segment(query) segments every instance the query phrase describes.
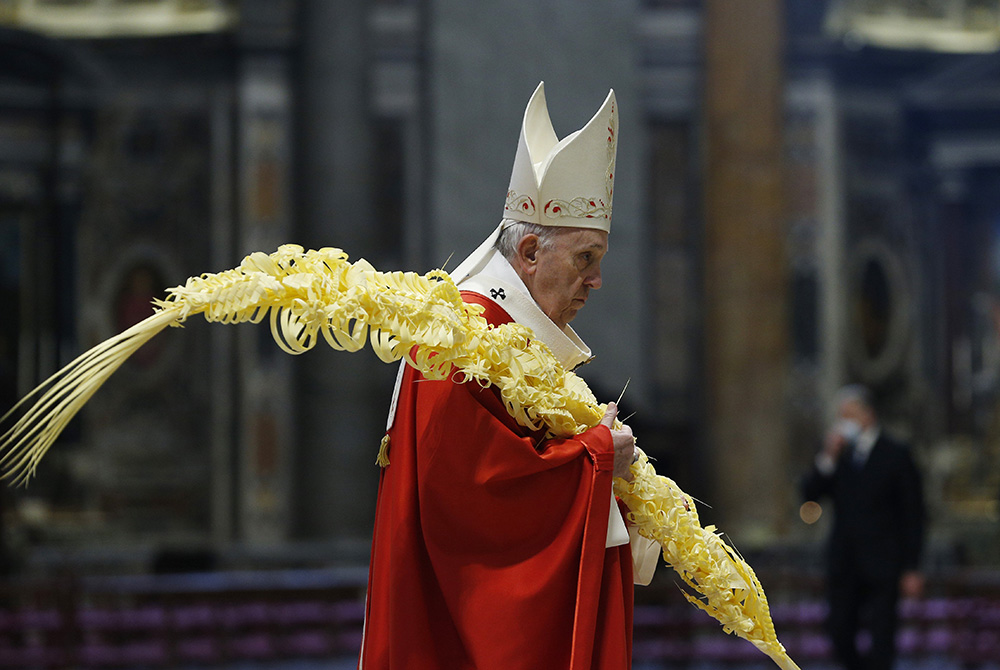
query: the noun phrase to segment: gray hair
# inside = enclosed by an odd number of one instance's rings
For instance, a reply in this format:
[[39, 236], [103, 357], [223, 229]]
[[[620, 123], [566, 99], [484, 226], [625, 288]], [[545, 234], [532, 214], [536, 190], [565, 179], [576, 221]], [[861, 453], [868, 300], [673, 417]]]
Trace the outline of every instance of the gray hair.
[[538, 235], [540, 248], [551, 248], [558, 229], [552, 226], [548, 226], [506, 218], [501, 221], [502, 228], [494, 246], [507, 260], [512, 262], [517, 254], [517, 247], [520, 241], [525, 235], [531, 234]]
[[840, 407], [846, 402], [853, 401], [874, 413], [875, 409], [873, 403], [873, 398], [871, 390], [867, 387], [861, 384], [850, 384], [840, 388], [835, 395], [836, 406]]

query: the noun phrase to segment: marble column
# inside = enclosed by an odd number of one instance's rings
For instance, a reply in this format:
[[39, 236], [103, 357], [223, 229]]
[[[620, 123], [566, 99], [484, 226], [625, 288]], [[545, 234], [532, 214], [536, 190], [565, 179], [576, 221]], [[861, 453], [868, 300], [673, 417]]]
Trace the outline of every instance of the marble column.
[[[300, 169], [297, 175], [299, 212], [298, 240], [306, 247], [334, 246], [344, 249], [354, 259], [365, 257], [377, 262], [372, 253], [378, 248], [372, 181], [374, 167], [373, 131], [369, 100], [369, 4], [349, 1], [302, 0], [299, 12], [299, 129]], [[345, 542], [351, 547], [366, 547], [370, 541], [378, 472], [374, 463], [383, 431], [395, 370], [377, 360], [369, 350], [351, 354], [333, 350], [322, 344], [297, 359], [297, 427], [299, 438], [296, 468], [295, 537], [308, 540]]]
[[789, 344], [785, 222], [782, 187], [782, 2], [778, 0], [710, 0], [705, 3], [706, 32], [705, 139], [705, 318], [706, 420], [714, 474], [713, 512], [740, 547], [766, 541], [779, 527], [788, 486], [784, 468], [788, 446], [786, 395]]

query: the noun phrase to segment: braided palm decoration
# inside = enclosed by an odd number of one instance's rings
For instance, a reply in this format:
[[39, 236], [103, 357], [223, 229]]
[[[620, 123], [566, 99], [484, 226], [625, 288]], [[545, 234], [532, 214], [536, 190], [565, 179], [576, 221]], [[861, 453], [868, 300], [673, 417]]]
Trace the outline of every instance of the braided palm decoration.
[[[492, 328], [481, 315], [482, 306], [466, 304], [448, 274], [438, 269], [423, 276], [412, 273], [379, 273], [363, 259], [349, 264], [347, 254], [331, 247], [308, 252], [295, 245], [284, 245], [271, 255], [259, 252], [248, 255], [237, 269], [189, 278], [185, 284], [168, 290], [166, 299], [155, 302], [156, 313], [77, 358], [25, 398], [0, 420], [0, 426], [11, 425], [0, 437], [0, 464], [11, 484], [24, 484], [67, 423], [132, 353], [168, 326], [181, 326], [190, 315], [201, 314], [211, 323], [259, 323], [268, 317], [274, 341], [286, 352], [299, 355], [323, 340], [337, 350], [358, 351], [368, 343], [380, 359], [388, 363], [403, 358], [427, 377], [497, 386], [509, 413], [522, 425], [535, 430], [544, 428], [549, 436], [572, 436], [598, 424], [604, 412], [583, 379], [564, 369], [542, 342], [533, 338], [527, 328], [513, 322]], [[614, 492], [625, 501], [640, 534], [661, 544], [664, 558], [691, 590], [684, 597], [720, 621], [725, 631], [749, 640], [785, 670], [799, 670], [776, 638], [763, 589], [750, 566], [709, 527], [702, 529], [693, 502], [671, 479], [658, 475], [641, 451], [630, 483], [616, 478]]]

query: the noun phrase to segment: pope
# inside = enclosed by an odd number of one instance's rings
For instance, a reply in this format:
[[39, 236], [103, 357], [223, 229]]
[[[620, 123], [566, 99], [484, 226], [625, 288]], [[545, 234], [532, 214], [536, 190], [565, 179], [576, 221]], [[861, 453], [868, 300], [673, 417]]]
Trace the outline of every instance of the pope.
[[384, 466], [377, 509], [361, 667], [527, 667], [618, 668], [630, 665], [631, 583], [649, 583], [658, 551], [684, 584], [683, 597], [721, 622], [723, 630], [749, 641], [784, 670], [799, 670], [777, 638], [763, 589], [751, 567], [711, 526], [701, 527], [695, 502], [668, 478], [657, 473], [617, 415], [615, 404], [599, 405], [588, 386], [570, 370], [590, 359], [590, 352], [568, 324], [602, 280], [599, 267], [607, 248], [614, 175], [617, 121], [613, 92], [586, 127], [559, 142], [552, 130], [540, 86], [526, 111], [503, 219], [491, 236], [453, 273], [384, 273], [334, 247], [308, 251], [288, 243], [273, 253], [253, 252], [234, 269], [193, 276], [155, 302], [155, 314], [78, 356], [0, 417], [0, 469], [11, 484], [26, 484], [65, 426], [129, 357], [164, 329], [183, 325], [192, 315], [225, 324], [269, 322], [272, 337], [284, 352], [301, 355], [323, 342], [340, 351], [359, 352], [367, 343], [383, 362], [403, 361], [377, 463]]
[[[614, 476], [629, 479], [635, 441], [627, 424], [614, 429], [617, 407], [610, 402], [600, 424], [572, 437], [545, 439], [545, 433], [521, 426], [510, 416], [496, 386], [428, 379], [403, 362], [389, 418], [387, 466], [382, 470], [376, 510], [361, 669], [623, 669], [631, 667], [632, 591], [634, 578], [647, 584], [658, 559], [658, 545], [629, 531], [611, 490]], [[617, 109], [613, 90], [593, 118], [580, 130], [559, 141], [549, 119], [541, 83], [526, 107], [502, 220], [485, 242], [451, 274], [465, 302], [481, 305], [491, 326], [514, 322], [526, 326], [569, 371], [591, 359], [591, 352], [569, 324], [602, 283], [601, 262], [608, 250], [617, 139]]]

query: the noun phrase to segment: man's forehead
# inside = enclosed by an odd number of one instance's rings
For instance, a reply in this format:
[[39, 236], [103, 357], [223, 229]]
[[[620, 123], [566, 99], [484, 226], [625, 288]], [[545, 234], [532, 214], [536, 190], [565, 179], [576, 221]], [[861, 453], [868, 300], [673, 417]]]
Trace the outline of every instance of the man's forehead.
[[566, 227], [561, 228], [559, 238], [575, 250], [607, 250], [609, 237], [607, 232], [595, 229], [577, 228]]
[[843, 399], [840, 403], [839, 408], [841, 412], [850, 412], [867, 411], [867, 406], [857, 398], [851, 397]]

